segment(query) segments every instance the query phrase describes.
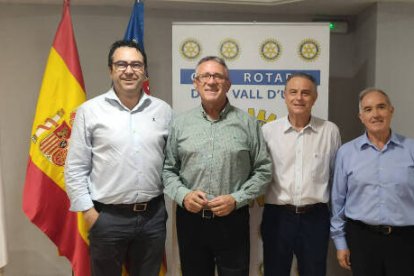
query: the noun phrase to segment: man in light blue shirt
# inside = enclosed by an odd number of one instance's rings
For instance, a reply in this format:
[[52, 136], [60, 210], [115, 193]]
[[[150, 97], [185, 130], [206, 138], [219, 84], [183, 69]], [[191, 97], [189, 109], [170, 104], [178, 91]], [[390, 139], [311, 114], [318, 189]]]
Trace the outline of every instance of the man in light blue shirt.
[[332, 193], [332, 204], [331, 235], [337, 249], [338, 262], [343, 268], [352, 270], [353, 275], [392, 276], [396, 275], [405, 276], [414, 275], [414, 140], [400, 135], [391, 130], [390, 126], [394, 109], [386, 93], [376, 88], [368, 88], [360, 93], [359, 102], [359, 116], [367, 131], [363, 135], [342, 146], [337, 153], [336, 165]]
[[86, 102], [78, 108], [73, 128], [65, 169], [66, 188], [71, 202], [70, 211], [82, 211], [89, 230], [90, 251], [92, 275], [103, 276], [121, 275], [122, 264], [126, 264], [130, 275], [158, 275], [163, 256], [166, 233], [165, 223], [167, 218], [164, 201], [161, 174], [164, 158], [164, 147], [166, 142], [172, 111], [168, 104], [156, 98], [149, 96], [142, 92], [142, 85], [146, 78], [146, 59], [145, 54], [134, 41], [117, 41], [112, 45], [108, 58], [108, 64], [113, 86], [108, 92]]

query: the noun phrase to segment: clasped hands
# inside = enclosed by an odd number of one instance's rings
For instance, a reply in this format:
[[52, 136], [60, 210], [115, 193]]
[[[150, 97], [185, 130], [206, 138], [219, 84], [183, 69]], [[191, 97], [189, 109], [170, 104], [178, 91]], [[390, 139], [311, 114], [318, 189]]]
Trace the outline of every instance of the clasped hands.
[[189, 192], [184, 198], [183, 203], [186, 210], [194, 213], [198, 213], [203, 209], [210, 209], [214, 215], [220, 217], [225, 216], [231, 213], [236, 207], [236, 202], [233, 196], [229, 195], [221, 195], [214, 198], [210, 200], [207, 199], [207, 194], [199, 190]]

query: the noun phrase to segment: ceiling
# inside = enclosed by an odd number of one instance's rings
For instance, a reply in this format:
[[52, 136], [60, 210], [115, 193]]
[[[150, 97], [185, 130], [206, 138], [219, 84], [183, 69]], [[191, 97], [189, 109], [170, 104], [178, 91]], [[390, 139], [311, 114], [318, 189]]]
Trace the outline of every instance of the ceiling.
[[[250, 11], [256, 13], [300, 14], [305, 15], [355, 15], [359, 13], [367, 7], [375, 3], [380, 2], [391, 3], [395, 2], [414, 3], [414, 0], [382, 0], [378, 1], [372, 0], [142, 0], [145, 4], [146, 8], [155, 9], [188, 10], [225, 11], [243, 12]], [[126, 7], [131, 6], [134, 0], [71, 0], [71, 5], [101, 5], [122, 6]], [[0, 3], [39, 4], [61, 4], [63, 0], [0, 0]]]

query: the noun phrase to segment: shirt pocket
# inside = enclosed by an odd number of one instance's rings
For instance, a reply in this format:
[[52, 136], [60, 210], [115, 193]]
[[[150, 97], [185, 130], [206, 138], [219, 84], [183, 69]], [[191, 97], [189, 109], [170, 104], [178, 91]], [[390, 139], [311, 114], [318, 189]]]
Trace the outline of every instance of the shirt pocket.
[[313, 182], [316, 184], [324, 184], [328, 182], [329, 181], [330, 173], [329, 174], [330, 168], [330, 161], [329, 154], [316, 152], [312, 154], [311, 161], [311, 171]]
[[234, 137], [231, 139], [231, 143], [228, 144], [226, 149], [227, 153], [231, 156], [231, 160], [230, 161], [235, 163], [239, 167], [246, 168], [250, 167], [251, 160], [250, 159], [250, 147], [248, 141], [242, 137]]
[[402, 201], [404, 199], [414, 200], [414, 164], [412, 165], [405, 165], [391, 166], [385, 169], [383, 174], [382, 185], [386, 186], [390, 191], [388, 192], [393, 193], [394, 190]]

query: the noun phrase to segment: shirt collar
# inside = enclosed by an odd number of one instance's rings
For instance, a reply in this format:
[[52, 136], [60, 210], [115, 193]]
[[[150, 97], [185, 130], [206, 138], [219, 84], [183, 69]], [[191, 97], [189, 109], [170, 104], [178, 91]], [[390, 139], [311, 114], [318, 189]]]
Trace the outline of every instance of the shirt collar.
[[[233, 107], [230, 104], [229, 100], [227, 98], [227, 102], [223, 109], [221, 110], [220, 115], [218, 120], [219, 120], [225, 117], [231, 109]], [[202, 104], [200, 104], [199, 109], [200, 112], [205, 119], [208, 119], [208, 116], [203, 107]]]
[[[302, 130], [303, 131], [304, 131], [309, 128], [311, 130], [315, 132], [317, 132], [317, 125], [314, 117], [312, 115], [309, 122]], [[287, 116], [283, 119], [285, 119], [283, 130], [284, 134], [285, 133], [289, 131], [296, 131], [294, 127], [291, 124], [288, 118], [288, 116]]]
[[119, 102], [120, 102], [119, 99], [116, 94], [113, 88], [112, 88], [106, 93], [105, 98], [105, 99], [113, 101], [112, 100]]
[[[368, 146], [371, 146], [375, 148], [375, 145], [368, 139], [368, 135], [366, 131], [365, 130], [364, 136], [363, 134], [361, 138], [358, 142], [358, 148], [362, 149]], [[391, 133], [390, 138], [385, 145], [384, 149], [385, 148], [388, 147], [389, 144], [394, 144], [400, 146], [402, 145], [402, 142], [398, 136], [391, 130]]]
[[145, 107], [149, 105], [151, 101], [150, 97], [143, 91], [141, 91], [141, 97], [137, 105], [131, 110], [130, 110], [124, 106], [116, 94], [113, 88], [113, 87], [106, 93], [105, 98], [105, 99], [111, 102], [116, 102], [125, 109], [132, 112], [137, 111], [142, 111]]

